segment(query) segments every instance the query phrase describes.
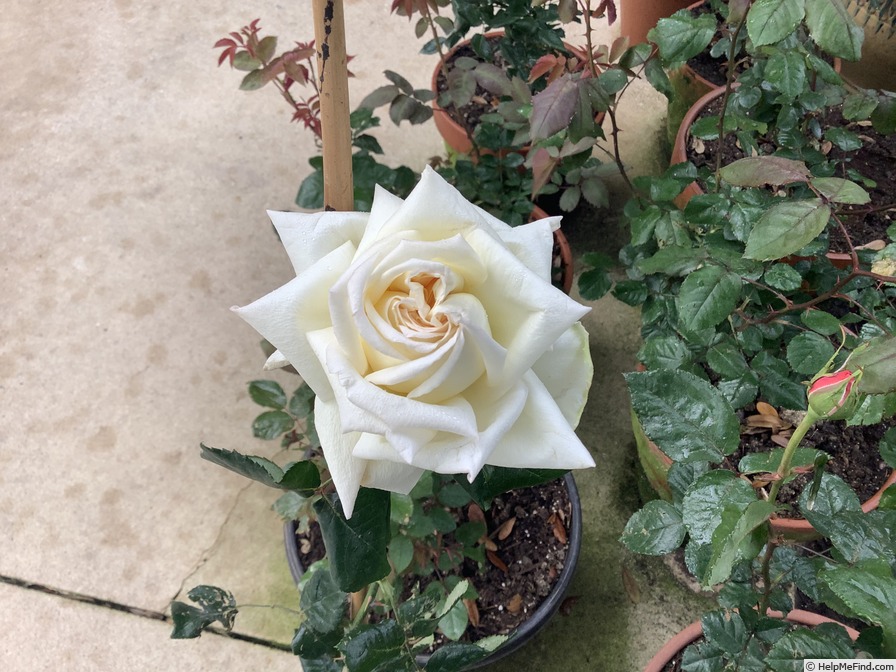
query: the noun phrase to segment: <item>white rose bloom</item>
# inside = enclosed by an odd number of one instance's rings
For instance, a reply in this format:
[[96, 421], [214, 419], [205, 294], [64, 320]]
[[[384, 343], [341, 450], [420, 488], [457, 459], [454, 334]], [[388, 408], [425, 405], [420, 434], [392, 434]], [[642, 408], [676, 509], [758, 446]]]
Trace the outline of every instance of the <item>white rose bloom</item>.
[[583, 410], [593, 374], [587, 334], [578, 320], [589, 311], [550, 284], [553, 232], [560, 218], [549, 218], [513, 229], [474, 205], [428, 168], [405, 202], [378, 188], [371, 212], [269, 213], [296, 271], [296, 278], [248, 306], [233, 309], [278, 349], [267, 365], [292, 364], [316, 395], [315, 422], [325, 458], [346, 515], [350, 517], [360, 485], [408, 494], [424, 470], [466, 474], [471, 481], [485, 464], [508, 467], [566, 469], [594, 467], [594, 460], [573, 431]]

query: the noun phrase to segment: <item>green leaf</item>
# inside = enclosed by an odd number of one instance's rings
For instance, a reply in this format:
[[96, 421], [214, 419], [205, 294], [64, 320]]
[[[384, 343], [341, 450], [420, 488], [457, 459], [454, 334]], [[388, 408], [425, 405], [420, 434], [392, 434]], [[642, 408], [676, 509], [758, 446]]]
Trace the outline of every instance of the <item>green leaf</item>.
[[896, 469], [896, 427], [890, 427], [885, 433], [878, 447], [881, 457], [889, 467]]
[[331, 656], [327, 656], [319, 658], [311, 658], [300, 656], [300, 663], [303, 672], [343, 672], [344, 668], [341, 663], [334, 660]]
[[722, 457], [736, 450], [739, 444], [739, 423], [731, 407], [718, 391], [695, 375], [681, 371], [658, 370], [625, 375], [632, 401], [632, 406], [647, 434], [669, 457], [676, 461], [721, 461]]
[[799, 628], [786, 633], [773, 644], [766, 659], [766, 664], [776, 672], [801, 672], [805, 669], [804, 660], [808, 658], [815, 658], [850, 659], [855, 658], [855, 654], [850, 647], [841, 640], [832, 637], [822, 630], [816, 629]]
[[671, 276], [682, 276], [690, 273], [703, 263], [705, 254], [693, 248], [675, 245], [671, 245], [660, 249], [651, 257], [643, 259], [636, 264], [636, 268], [645, 274], [662, 273]]
[[[776, 448], [768, 452], [745, 454], [738, 464], [738, 471], [744, 474], [763, 473], [773, 473], [777, 471], [784, 453], [784, 448]], [[791, 468], [811, 466], [822, 452], [811, 448], [799, 447], [794, 450], [791, 461]]]
[[685, 62], [704, 51], [714, 36], [717, 28], [716, 17], [712, 12], [693, 17], [689, 12], [681, 11], [667, 18], [661, 18], [657, 23], [656, 27], [649, 32], [648, 39], [658, 45], [661, 58], [667, 66]]
[[235, 451], [210, 447], [201, 444], [201, 457], [213, 463], [217, 464], [246, 477], [259, 482], [270, 487], [289, 489], [281, 484], [284, 474], [283, 470], [279, 466], [268, 459], [256, 456], [247, 456]]
[[662, 500], [652, 500], [630, 518], [624, 529], [621, 540], [624, 545], [634, 552], [649, 555], [662, 555], [672, 552], [680, 546], [687, 531], [683, 524], [680, 511], [674, 506]]
[[261, 60], [252, 56], [246, 51], [239, 51], [234, 55], [233, 64], [234, 69], [249, 72], [260, 68], [264, 65]]
[[339, 654], [335, 648], [343, 636], [342, 628], [330, 632], [322, 633], [317, 632], [307, 623], [303, 623], [296, 631], [291, 643], [293, 654], [301, 657], [303, 664], [303, 671], [308, 671], [308, 667], [304, 661], [308, 659], [322, 659], [327, 658], [331, 659]]
[[356, 500], [352, 517], [346, 520], [338, 495], [331, 495], [315, 502], [314, 509], [318, 517], [333, 577], [338, 587], [346, 592], [355, 592], [367, 585], [384, 577], [390, 572], [390, 566], [387, 557], [387, 548], [390, 538], [390, 497], [387, 491], [361, 487]]
[[333, 580], [329, 571], [314, 571], [307, 582], [303, 585], [300, 600], [300, 608], [305, 616], [307, 625], [320, 634], [327, 634], [341, 629], [342, 622], [346, 615], [346, 602], [347, 594], [339, 589]]
[[312, 414], [315, 394], [307, 384], [303, 383], [295, 391], [289, 401], [288, 409], [291, 414], [299, 418], [304, 418]]
[[805, 0], [806, 23], [811, 37], [819, 47], [829, 55], [853, 61], [858, 61], [861, 55], [861, 51], [864, 35], [863, 29], [857, 25], [852, 15], [840, 0]]
[[358, 106], [363, 108], [374, 109], [380, 106], [391, 103], [400, 93], [400, 89], [395, 85], [385, 85], [374, 90], [362, 99]]
[[217, 621], [228, 631], [232, 629], [235, 617], [238, 611], [233, 596], [230, 592], [214, 586], [206, 585], [199, 585], [189, 591], [187, 597], [200, 606], [197, 607], [180, 602], [172, 602], [171, 609], [174, 628], [171, 635], [172, 639], [192, 638], [199, 637], [203, 630]]
[[809, 376], [813, 376], [824, 368], [827, 363], [835, 354], [835, 348], [827, 338], [813, 332], [802, 332], [792, 339], [787, 348], [787, 361], [795, 372]]
[[750, 634], [741, 616], [735, 611], [719, 610], [706, 613], [701, 619], [702, 629], [704, 638], [713, 646], [729, 654], [737, 654], [742, 652], [746, 647]]
[[776, 43], [793, 33], [804, 15], [805, 9], [804, 0], [756, 0], [749, 9], [747, 20], [747, 30], [749, 36], [755, 47]]
[[814, 240], [824, 229], [830, 217], [830, 208], [820, 199], [806, 199], [802, 200], [788, 200], [777, 204], [768, 209], [754, 226], [748, 238], [744, 256], [750, 259], [765, 260], [778, 259], [793, 254]]
[[827, 515], [814, 511], [804, 511], [805, 517], [816, 530], [829, 539], [839, 553], [844, 557], [845, 561], [852, 564], [863, 560], [894, 562], [896, 551], [892, 541], [896, 528], [896, 511], [885, 511], [877, 509], [866, 513], [862, 511], [840, 511], [833, 515]]
[[[712, 541], [713, 553], [701, 583], [707, 587], [729, 579], [735, 562], [742, 559], [752, 559], [754, 552], [744, 552], [744, 546], [754, 541], [751, 537], [757, 529], [764, 525], [776, 508], [773, 502], [762, 500], [753, 500], [741, 514], [731, 518], [731, 522], [725, 521], [723, 513], [723, 524], [719, 525], [713, 533]], [[764, 537], [754, 550], [758, 551], [766, 541]], [[725, 514], [731, 510], [726, 506]]]
[[885, 575], [881, 572], [873, 572], [855, 567], [837, 567], [823, 571], [819, 576], [827, 587], [855, 613], [864, 620], [880, 626], [883, 631], [884, 650], [887, 657], [896, 657], [896, 579], [891, 575]]
[[[833, 143], [842, 150], [849, 152], [859, 150], [863, 145], [861, 138], [855, 133], [839, 126], [825, 130], [825, 138]], [[829, 178], [818, 178], [824, 180]], [[842, 178], [833, 178], [837, 180]], [[866, 194], [865, 198], [869, 198]]]
[[788, 98], [796, 98], [804, 89], [806, 82], [806, 64], [802, 55], [794, 51], [778, 51], [769, 58], [764, 72], [766, 80]]
[[824, 336], [830, 336], [841, 332], [841, 325], [839, 320], [834, 316], [824, 311], [815, 309], [808, 309], [800, 315], [800, 319], [803, 324], [810, 329]]
[[305, 496], [309, 496], [321, 485], [320, 474], [318, 468], [314, 463], [309, 460], [304, 460], [291, 464], [286, 468], [282, 477], [278, 483], [278, 487], [297, 492]]
[[431, 655], [425, 668], [426, 672], [455, 672], [459, 670], [472, 669], [473, 665], [488, 655], [500, 643], [506, 641], [507, 637], [493, 637], [496, 643], [490, 648], [483, 648], [484, 640], [479, 640], [477, 644], [451, 643], [440, 647]]
[[870, 202], [870, 196], [867, 191], [854, 182], [841, 178], [830, 177], [826, 178], [812, 178], [811, 183], [820, 193], [833, 202], [849, 204], [866, 204]]
[[726, 657], [722, 651], [708, 642], [702, 641], [698, 641], [685, 649], [682, 655], [682, 669], [686, 672], [718, 672], [724, 670], [726, 665]]
[[487, 508], [493, 498], [510, 490], [538, 485], [552, 481], [564, 476], [567, 472], [563, 470], [532, 469], [501, 467], [485, 465], [471, 485], [464, 475], [455, 475], [456, 481], [467, 490], [478, 504]]
[[595, 301], [601, 298], [609, 291], [613, 284], [612, 280], [604, 269], [591, 269], [581, 273], [578, 280], [578, 285], [579, 291], [584, 299], [590, 301]]
[[362, 625], [354, 630], [348, 639], [342, 641], [338, 647], [345, 655], [345, 664], [351, 672], [377, 672], [413, 670], [413, 661], [405, 651], [405, 636], [401, 627], [395, 620], [386, 620], [374, 625]]
[[439, 619], [439, 627], [443, 634], [449, 639], [453, 641], [457, 641], [464, 634], [469, 622], [467, 610], [463, 602], [457, 601], [449, 608], [448, 612]]
[[243, 79], [239, 87], [240, 90], [249, 91], [257, 90], [263, 87], [270, 80], [267, 73], [264, 69], [259, 69], [250, 71]]
[[759, 378], [760, 389], [767, 402], [776, 407], [798, 410], [804, 410], [806, 406], [806, 387], [791, 378], [791, 370], [788, 364], [783, 360], [778, 358], [763, 350], [758, 353], [750, 362], [751, 368]]
[[269, 380], [257, 380], [249, 383], [249, 395], [256, 404], [266, 407], [282, 410], [287, 402], [286, 395], [282, 388], [277, 382]]
[[406, 536], [402, 535], [396, 535], [390, 541], [388, 547], [388, 556], [396, 573], [402, 573], [411, 563], [413, 559], [414, 547], [412, 540]]
[[682, 501], [682, 516], [692, 540], [698, 544], [710, 544], [713, 539], [713, 534], [722, 521], [722, 512], [727, 505], [743, 511], [751, 504], [757, 501], [755, 493], [750, 485], [733, 472], [725, 470], [715, 470], [702, 475], [691, 485]]
[[252, 428], [254, 437], [266, 440], [272, 440], [291, 430], [295, 424], [294, 418], [284, 411], [268, 411], [257, 416], [253, 422]]
[[813, 497], [809, 488], [804, 489], [799, 498], [799, 506], [805, 517], [812, 511], [825, 516], [833, 516], [842, 511], [850, 511], [859, 512], [861, 504], [855, 492], [839, 477], [826, 471], [821, 476], [821, 480], [817, 491]]
[[319, 171], [315, 171], [308, 175], [302, 182], [295, 198], [295, 204], [302, 208], [310, 210], [318, 210], [323, 208], [324, 199], [323, 192], [323, 174]]
[[263, 62], [267, 63], [273, 58], [276, 51], [277, 43], [277, 36], [267, 36], [261, 39], [256, 50], [257, 55]]
[[471, 498], [467, 490], [457, 483], [449, 483], [440, 488], [438, 495], [438, 500], [444, 505], [453, 508], [458, 508], [466, 505], [470, 502]]
[[690, 332], [694, 332], [713, 327], [728, 317], [736, 307], [742, 284], [740, 277], [719, 266], [707, 266], [690, 274], [682, 284], [676, 303], [682, 325]]
[[790, 292], [799, 288], [802, 284], [802, 276], [789, 264], [778, 263], [771, 266], [764, 274], [764, 279], [767, 284], [776, 289], [786, 292]]

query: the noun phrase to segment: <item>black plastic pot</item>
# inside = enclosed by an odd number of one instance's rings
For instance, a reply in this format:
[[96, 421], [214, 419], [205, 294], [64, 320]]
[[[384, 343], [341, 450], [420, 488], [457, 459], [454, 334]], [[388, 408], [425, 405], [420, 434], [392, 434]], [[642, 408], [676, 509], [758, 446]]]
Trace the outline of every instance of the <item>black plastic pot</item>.
[[[482, 668], [504, 658], [522, 647], [536, 636], [556, 613], [572, 580], [580, 552], [582, 539], [582, 515], [581, 504], [575, 481], [571, 473], [567, 473], [564, 478], [571, 506], [571, 520], [568, 531], [568, 550], [564, 565], [551, 592], [531, 615], [514, 633], [508, 641], [488, 656], [466, 669], [471, 670]], [[297, 585], [304, 572], [304, 568], [299, 557], [298, 545], [296, 539], [296, 526], [294, 521], [288, 521], [284, 526], [284, 535], [287, 560], [292, 575]], [[418, 656], [418, 662], [423, 666], [429, 656]]]

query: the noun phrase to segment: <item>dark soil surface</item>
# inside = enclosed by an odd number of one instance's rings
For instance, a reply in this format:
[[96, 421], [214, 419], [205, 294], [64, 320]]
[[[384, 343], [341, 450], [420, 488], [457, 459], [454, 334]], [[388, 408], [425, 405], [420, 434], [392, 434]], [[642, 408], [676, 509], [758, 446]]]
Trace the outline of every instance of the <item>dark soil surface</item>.
[[[843, 208], [841, 213], [853, 244], [858, 246], [879, 240], [887, 241], [886, 229], [895, 222], [896, 212], [896, 135], [881, 135], [865, 122], [845, 122], [837, 110], [830, 110], [821, 124], [825, 127], [839, 125], [857, 134], [864, 144], [856, 151], [847, 153], [834, 146], [822, 145], [822, 151], [827, 150], [828, 157], [840, 163], [835, 176], [847, 178], [846, 169], [854, 170], [874, 182], [874, 186], [863, 185], [871, 196], [871, 203], [864, 206], [848, 206]], [[699, 168], [704, 167], [714, 170], [719, 146], [716, 140], [705, 141], [691, 138], [686, 149], [688, 159]], [[722, 166], [746, 156], [733, 134], [728, 134], [722, 147]], [[839, 230], [832, 230], [830, 244], [831, 252], [849, 252], [848, 244]], [[759, 145], [761, 154], [772, 154], [777, 149], [772, 138], [765, 138]], [[720, 113], [721, 107], [721, 97], [709, 104], [701, 116], [707, 116]]]
[[[568, 548], [567, 530], [571, 520], [571, 505], [564, 481], [561, 479], [544, 485], [512, 491], [494, 499], [492, 506], [485, 514], [488, 532], [496, 546], [482, 570], [472, 560], [466, 560], [457, 573], [470, 581], [479, 594], [475, 607], [478, 614], [478, 626], [470, 625], [461, 641], [474, 641], [496, 634], [508, 634], [529, 618], [551, 591], [565, 564]], [[307, 535], [297, 535], [302, 565], [306, 566], [323, 557], [325, 552], [319, 529], [315, 522]], [[406, 577], [403, 600], [422, 590], [433, 577]], [[494, 533], [512, 518], [516, 519], [509, 534], [502, 541]], [[459, 523], [468, 521], [467, 508], [451, 511]], [[438, 633], [435, 646], [445, 642]], [[446, 535], [445, 542], [451, 542], [450, 535]]]
[[[699, 54], [687, 62], [693, 71], [717, 87], [726, 83], [727, 57], [714, 58], [710, 53], [713, 46], [724, 36], [720, 28], [711, 40], [710, 45]], [[700, 6], [690, 11], [697, 16], [709, 13], [711, 9], [707, 3]], [[739, 74], [746, 68], [742, 60], [735, 67], [735, 72]], [[721, 26], [723, 19], [720, 14], [716, 14], [717, 23]]]
[[[857, 494], [861, 502], [867, 501], [881, 488], [891, 471], [881, 457], [878, 447], [883, 434], [891, 427], [896, 426], [896, 418], [891, 418], [876, 425], [847, 427], [845, 421], [827, 421], [816, 424], [807, 434], [801, 445], [823, 451], [831, 456], [825, 469], [843, 479]], [[767, 452], [779, 446], [771, 440], [772, 429], [753, 434], [742, 434], [740, 448], [728, 458], [733, 469], [743, 456], [750, 453]], [[796, 504], [801, 492], [811, 482], [812, 474], [801, 474], [780, 489], [779, 502], [794, 508], [778, 513], [783, 517], [799, 517]]]

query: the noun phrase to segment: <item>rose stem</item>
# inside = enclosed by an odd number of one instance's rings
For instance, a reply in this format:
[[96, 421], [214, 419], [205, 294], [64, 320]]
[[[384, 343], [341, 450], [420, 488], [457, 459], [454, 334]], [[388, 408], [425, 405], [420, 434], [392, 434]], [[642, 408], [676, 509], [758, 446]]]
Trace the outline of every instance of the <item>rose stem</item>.
[[[318, 60], [318, 76], [319, 82], [321, 134], [323, 157], [324, 210], [349, 211], [354, 209], [353, 184], [351, 153], [351, 131], [349, 115], [348, 76], [343, 4], [342, 0], [313, 0], [313, 12]], [[352, 618], [361, 610], [366, 590], [350, 594]]]
[[318, 63], [318, 72], [320, 95], [320, 111], [323, 160], [324, 204], [326, 210], [349, 211], [354, 210], [353, 183], [351, 153], [351, 130], [349, 116], [348, 76], [343, 7], [343, 0], [313, 0], [313, 7]]

